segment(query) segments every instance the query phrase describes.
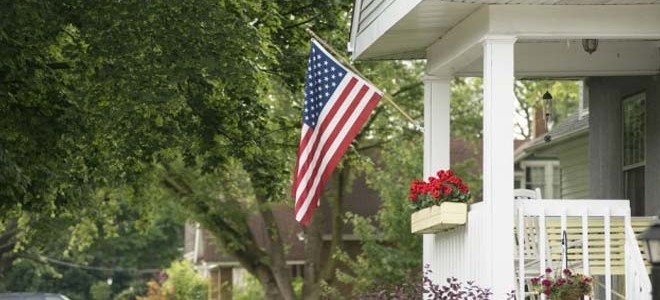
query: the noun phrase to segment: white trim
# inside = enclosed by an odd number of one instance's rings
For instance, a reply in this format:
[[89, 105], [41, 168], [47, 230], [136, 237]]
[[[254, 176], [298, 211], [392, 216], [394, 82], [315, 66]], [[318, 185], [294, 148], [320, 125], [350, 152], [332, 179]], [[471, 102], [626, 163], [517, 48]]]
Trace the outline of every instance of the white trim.
[[350, 53], [354, 52], [355, 45], [355, 41], [357, 37], [359, 24], [360, 23], [362, 0], [354, 0], [353, 12], [351, 21], [350, 34], [350, 38], [347, 44], [347, 51]]
[[[202, 235], [203, 233], [201, 232], [200, 223], [196, 222], [195, 223], [194, 246], [193, 248], [192, 261], [193, 263], [197, 263], [198, 260], [200, 255], [200, 247], [201, 239], [203, 239]], [[202, 257], [204, 255], [204, 251], [202, 249], [201, 254]]]
[[[355, 37], [356, 48], [352, 58], [378, 58], [373, 54], [361, 55], [368, 52], [383, 52], [381, 48], [375, 51], [374, 47], [387, 47], [384, 51], [392, 54], [387, 57], [396, 57], [406, 53], [417, 53], [426, 49], [426, 58], [429, 60], [427, 74], [454, 74], [477, 59], [480, 53], [474, 47], [486, 34], [510, 35], [522, 40], [544, 40], [596, 38], [601, 40], [624, 39], [649, 40], [660, 39], [660, 5], [524, 5], [482, 5], [475, 11], [445, 33], [438, 31], [436, 41], [428, 45], [426, 41], [421, 40], [414, 45], [394, 42], [404, 32], [430, 30], [426, 28], [414, 27], [414, 22], [401, 22], [405, 18], [418, 13], [422, 9], [421, 0], [398, 0], [391, 4], [369, 27]], [[648, 75], [648, 70], [644, 69], [636, 72], [632, 71], [622, 75]], [[449, 8], [448, 15], [463, 8]], [[596, 75], [612, 75], [603, 71]], [[428, 4], [430, 0], [425, 0], [424, 4]]]
[[[352, 55], [352, 59], [356, 59], [365, 51], [370, 47], [380, 38], [400, 20], [416, 7], [423, 0], [396, 0], [379, 15], [372, 23], [359, 33], [356, 34], [356, 38], [352, 41], [354, 47]], [[355, 26], [359, 26], [359, 19], [355, 25]]]
[[426, 51], [427, 64], [426, 71], [428, 74], [441, 75], [451, 75], [464, 68], [477, 60], [483, 55], [481, 46], [484, 40], [484, 36], [488, 33], [488, 17], [489, 11], [487, 6], [484, 6], [474, 12], [450, 30], [440, 39], [428, 47]]

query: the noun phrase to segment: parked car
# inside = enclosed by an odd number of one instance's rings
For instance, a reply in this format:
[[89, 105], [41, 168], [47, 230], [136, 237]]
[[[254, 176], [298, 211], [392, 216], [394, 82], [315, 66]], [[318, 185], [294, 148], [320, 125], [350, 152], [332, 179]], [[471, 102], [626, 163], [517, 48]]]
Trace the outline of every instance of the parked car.
[[0, 300], [71, 300], [65, 296], [60, 294], [48, 293], [0, 293]]

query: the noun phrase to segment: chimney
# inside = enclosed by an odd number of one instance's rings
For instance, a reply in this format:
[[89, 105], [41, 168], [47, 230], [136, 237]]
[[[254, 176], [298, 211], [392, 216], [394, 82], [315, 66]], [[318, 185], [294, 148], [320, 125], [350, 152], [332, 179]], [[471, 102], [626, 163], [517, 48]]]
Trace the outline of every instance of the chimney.
[[533, 125], [532, 132], [532, 138], [535, 139], [539, 137], [543, 136], [547, 133], [546, 126], [544, 118], [544, 114], [543, 109], [540, 105], [536, 105], [534, 108], [533, 120], [532, 121]]

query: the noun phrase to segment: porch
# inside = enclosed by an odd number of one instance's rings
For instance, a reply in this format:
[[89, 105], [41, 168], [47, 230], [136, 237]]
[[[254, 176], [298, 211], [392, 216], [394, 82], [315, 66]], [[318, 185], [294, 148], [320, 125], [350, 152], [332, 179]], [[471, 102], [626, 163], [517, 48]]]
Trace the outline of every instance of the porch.
[[[546, 262], [556, 261], [556, 236], [564, 231], [573, 242], [568, 259], [582, 272], [602, 276], [605, 292], [602, 299], [614, 299], [612, 276], [620, 273], [626, 281], [625, 299], [650, 299], [650, 285], [643, 255], [635, 238], [635, 230], [639, 231], [645, 219], [631, 218], [629, 201], [606, 199], [623, 199], [622, 188], [597, 176], [611, 172], [619, 172], [610, 180], [621, 180], [622, 159], [611, 145], [622, 145], [619, 105], [613, 104], [635, 88], [621, 89], [610, 95], [603, 93], [591, 98], [591, 106], [608, 103], [595, 109], [603, 118], [589, 117], [593, 127], [599, 131], [590, 145], [591, 191], [590, 197], [599, 200], [545, 200], [539, 201], [513, 200], [514, 152], [513, 145], [514, 79], [591, 78], [644, 76], [649, 78], [648, 90], [644, 90], [649, 106], [647, 120], [660, 120], [658, 75], [660, 71], [660, 1], [579, 1], [582, 5], [563, 5], [572, 1], [487, 1], [415, 0], [365, 1], [366, 7], [358, 0], [355, 18], [359, 21], [352, 26], [351, 48], [355, 59], [425, 58], [427, 62], [424, 102], [424, 176], [428, 177], [440, 169], [449, 169], [451, 78], [458, 76], [478, 76], [483, 78], [483, 202], [471, 205], [466, 226], [450, 232], [424, 235], [424, 264], [429, 264], [437, 281], [453, 276], [493, 288], [496, 299], [504, 299], [507, 292], [516, 288], [519, 300], [524, 298], [524, 274], [535, 273], [525, 262], [525, 248], [526, 224], [536, 221], [538, 230], [536, 237], [538, 263], [535, 267], [538, 274]], [[660, 155], [647, 155], [646, 214], [655, 214], [660, 193], [657, 181], [660, 176]], [[647, 153], [660, 153], [660, 138], [647, 132]], [[582, 41], [598, 41], [598, 48], [592, 54], [584, 50]], [[660, 122], [654, 122], [652, 132], [660, 131]], [[366, 12], [380, 6], [380, 12]]]

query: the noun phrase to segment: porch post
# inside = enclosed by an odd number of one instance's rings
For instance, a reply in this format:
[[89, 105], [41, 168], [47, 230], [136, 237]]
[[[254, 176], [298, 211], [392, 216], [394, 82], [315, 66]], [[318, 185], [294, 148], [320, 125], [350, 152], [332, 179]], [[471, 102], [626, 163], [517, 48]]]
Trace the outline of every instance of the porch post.
[[[424, 95], [424, 180], [441, 169], [449, 169], [450, 163], [450, 77], [424, 76], [424, 83], [425, 84]], [[438, 255], [442, 255], [435, 248], [436, 234], [424, 234], [423, 241], [423, 265], [428, 264], [433, 272], [434, 277], [439, 277], [439, 272], [440, 268]], [[434, 278], [435, 282], [439, 278]]]
[[483, 82], [483, 196], [486, 209], [486, 224], [490, 224], [489, 228], [490, 234], [486, 234], [484, 244], [487, 248], [485, 272], [486, 278], [490, 278], [490, 282], [481, 284], [492, 286], [495, 299], [505, 299], [504, 294], [514, 289], [513, 238], [514, 223], [513, 216], [513, 191], [514, 165], [513, 156], [514, 76], [514, 46], [516, 39], [512, 36], [488, 36], [484, 38], [483, 49], [484, 53]]

